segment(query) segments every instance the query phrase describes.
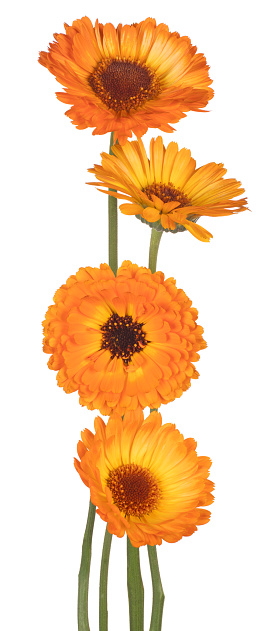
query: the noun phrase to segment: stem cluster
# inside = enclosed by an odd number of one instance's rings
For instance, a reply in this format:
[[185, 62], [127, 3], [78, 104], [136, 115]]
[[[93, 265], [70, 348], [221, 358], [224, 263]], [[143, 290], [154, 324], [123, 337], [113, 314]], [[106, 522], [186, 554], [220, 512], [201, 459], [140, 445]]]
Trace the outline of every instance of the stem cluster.
[[[134, 548], [127, 537], [127, 581], [129, 608], [130, 631], [144, 631], [144, 589], [141, 574], [139, 548]], [[91, 556], [91, 547], [95, 515], [95, 506], [90, 502], [87, 524], [83, 540], [81, 564], [78, 579], [78, 631], [90, 631], [88, 616], [88, 592]], [[152, 612], [149, 631], [161, 631], [164, 596], [158, 565], [156, 546], [147, 546], [151, 573], [153, 592]], [[99, 597], [99, 631], [108, 631], [107, 589], [109, 561], [112, 538], [106, 527], [101, 563]], [[109, 265], [116, 276], [118, 265], [118, 232], [117, 199], [109, 195], [108, 200], [109, 234]], [[149, 253], [149, 267], [152, 273], [156, 272], [157, 256], [162, 233], [152, 229]], [[113, 136], [113, 131], [111, 135], [109, 153], [112, 154]]]

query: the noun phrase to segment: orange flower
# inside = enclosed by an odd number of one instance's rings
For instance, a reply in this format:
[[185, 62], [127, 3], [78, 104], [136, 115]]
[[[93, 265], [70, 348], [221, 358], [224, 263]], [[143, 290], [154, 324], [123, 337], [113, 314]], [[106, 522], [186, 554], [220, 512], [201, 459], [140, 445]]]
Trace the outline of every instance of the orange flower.
[[97, 20], [94, 27], [87, 16], [73, 22], [71, 27], [65, 24], [66, 34], [55, 34], [56, 42], [50, 44], [49, 52], [40, 52], [39, 62], [48, 69], [65, 88], [65, 92], [57, 93], [57, 99], [73, 107], [66, 113], [79, 130], [94, 126], [93, 134], [104, 134], [114, 130], [114, 143], [117, 138], [122, 145], [133, 133], [139, 138], [150, 128], [158, 128], [166, 132], [174, 131], [169, 123], [176, 123], [190, 110], [199, 111], [206, 106], [213, 95], [213, 90], [208, 86], [213, 82], [209, 79], [207, 62], [202, 54], [196, 53], [196, 47], [192, 46], [188, 37], [180, 37], [178, 33], [171, 33], [165, 24], [156, 25], [155, 19], [149, 18], [138, 24], [119, 26], [115, 29], [111, 23], [102, 26]]
[[160, 545], [162, 541], [175, 542], [194, 533], [199, 525], [207, 523], [210, 518], [210, 512], [199, 507], [210, 505], [214, 499], [211, 492], [215, 486], [208, 478], [211, 461], [208, 457], [198, 457], [196, 451], [196, 442], [191, 438], [185, 439], [171, 422], [163, 425], [160, 413], [152, 412], [145, 421], [142, 413], [134, 416], [126, 414], [123, 421], [116, 413], [110, 417], [106, 425], [100, 417], [95, 418], [95, 435], [86, 428], [82, 433], [77, 449], [80, 460], [75, 459], [75, 466], [82, 480], [90, 489], [90, 496], [92, 503], [98, 506], [97, 512], [107, 524], [108, 531], [121, 538], [126, 532], [134, 548], [144, 545]]
[[[179, 151], [177, 143], [171, 141], [165, 149], [161, 136], [151, 140], [150, 147], [150, 159], [148, 159], [142, 140], [128, 142], [122, 147], [116, 145], [111, 148], [114, 156], [102, 152], [102, 163], [89, 170], [99, 180], [100, 186], [113, 189], [120, 192], [106, 191], [102, 192], [127, 201], [120, 206], [121, 212], [128, 215], [135, 215], [143, 221], [158, 230], [178, 232], [186, 229], [198, 239], [202, 241], [208, 241], [213, 235], [195, 222], [202, 216], [214, 217], [230, 215], [247, 209], [245, 205], [246, 199], [233, 200], [245, 191], [236, 179], [223, 179], [226, 172], [222, 164], [210, 163], [196, 169], [196, 162], [191, 156], [190, 151], [184, 148]], [[99, 185], [96, 181], [91, 185]]]
[[199, 312], [191, 307], [191, 302], [182, 290], [176, 288], [174, 278], [164, 279], [164, 274], [160, 272], [152, 274], [150, 270], [125, 261], [115, 276], [108, 265], [102, 264], [99, 269], [90, 267], [82, 268], [57, 291], [54, 297], [55, 305], [49, 307], [44, 323], [44, 352], [53, 354], [48, 363], [50, 369], [58, 370], [57, 382], [68, 393], [78, 390], [81, 404], [107, 415], [114, 411], [122, 415], [126, 411], [145, 407], [156, 408], [179, 397], [189, 388], [191, 378], [197, 378], [198, 374], [192, 362], [199, 360], [198, 351], [207, 346], [202, 337], [203, 329], [195, 323]]

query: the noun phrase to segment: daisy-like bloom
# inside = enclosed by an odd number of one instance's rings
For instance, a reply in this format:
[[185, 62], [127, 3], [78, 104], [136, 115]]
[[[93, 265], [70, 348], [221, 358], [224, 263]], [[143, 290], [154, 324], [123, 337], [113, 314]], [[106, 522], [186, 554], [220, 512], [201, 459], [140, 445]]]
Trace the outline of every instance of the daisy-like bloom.
[[198, 313], [184, 292], [176, 287], [174, 278], [166, 279], [161, 271], [152, 274], [150, 270], [125, 261], [119, 269], [116, 278], [107, 264], [102, 264], [99, 268], [82, 268], [57, 291], [54, 297], [55, 304], [49, 307], [44, 323], [44, 351], [52, 355], [48, 363], [50, 369], [58, 370], [57, 382], [68, 393], [78, 390], [81, 404], [91, 409], [98, 409], [103, 414], [110, 415], [113, 410], [123, 415], [126, 410], [134, 410], [147, 407], [158, 408], [161, 404], [171, 402], [189, 388], [191, 378], [197, 378], [198, 374], [192, 362], [199, 360], [198, 351], [206, 347], [206, 342], [202, 339], [203, 328], [196, 324]]
[[[223, 164], [210, 163], [196, 169], [196, 163], [188, 149], [179, 150], [176, 142], [170, 142], [166, 149], [160, 136], [150, 142], [150, 160], [147, 156], [142, 140], [128, 142], [122, 147], [115, 144], [112, 148], [113, 155], [102, 153], [101, 165], [95, 165], [89, 172], [94, 173], [101, 187], [114, 189], [119, 192], [100, 190], [127, 202], [120, 205], [121, 212], [127, 215], [135, 215], [143, 221], [158, 230], [177, 232], [186, 229], [199, 240], [208, 242], [212, 234], [195, 222], [202, 216], [219, 217], [246, 210], [246, 198], [234, 199], [244, 192], [240, 182], [235, 179], [224, 179], [226, 171]], [[98, 182], [89, 183], [98, 186]]]
[[165, 24], [157, 25], [155, 20], [150, 18], [137, 24], [114, 27], [111, 23], [102, 26], [97, 20], [94, 27], [87, 16], [73, 22], [72, 26], [65, 25], [66, 34], [54, 34], [56, 42], [50, 44], [49, 52], [40, 52], [39, 62], [48, 69], [65, 88], [65, 92], [57, 93], [57, 99], [73, 107], [66, 113], [79, 130], [94, 126], [93, 134], [103, 134], [114, 130], [114, 140], [122, 144], [134, 133], [139, 138], [150, 128], [158, 128], [166, 132], [174, 131], [169, 123], [176, 123], [190, 110], [199, 111], [206, 106], [213, 95], [205, 57], [196, 51], [188, 37], [181, 37], [177, 32], [171, 33]]
[[196, 442], [191, 438], [185, 439], [173, 423], [162, 424], [161, 414], [153, 412], [144, 420], [142, 412], [138, 414], [125, 415], [124, 419], [115, 414], [110, 417], [106, 425], [100, 417], [95, 418], [95, 435], [87, 429], [82, 432], [78, 447], [79, 461], [75, 458], [75, 466], [82, 480], [89, 487], [91, 502], [98, 507], [97, 512], [107, 524], [108, 532], [122, 538], [126, 532], [134, 548], [144, 545], [160, 545], [162, 541], [175, 542], [194, 533], [199, 525], [207, 523], [210, 517], [210, 512], [200, 507], [211, 505], [214, 499], [211, 492], [215, 486], [208, 478], [211, 461], [208, 457], [198, 457], [196, 451]]

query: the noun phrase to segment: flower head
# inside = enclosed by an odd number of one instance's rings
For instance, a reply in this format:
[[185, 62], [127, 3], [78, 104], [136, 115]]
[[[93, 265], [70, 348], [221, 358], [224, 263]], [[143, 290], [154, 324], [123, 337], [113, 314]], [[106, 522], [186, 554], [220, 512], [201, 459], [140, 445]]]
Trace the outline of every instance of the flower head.
[[175, 542], [197, 530], [197, 525], [208, 523], [210, 516], [210, 512], [199, 507], [207, 506], [213, 502], [212, 490], [214, 485], [208, 478], [211, 461], [208, 457], [198, 457], [196, 451], [196, 442], [191, 438], [185, 439], [171, 422], [163, 425], [160, 413], [153, 412], [144, 420], [142, 412], [138, 414], [126, 414], [123, 420], [116, 414], [110, 417], [106, 425], [99, 416], [95, 420], [95, 435], [86, 429], [82, 434], [82, 440], [78, 444], [78, 455], [81, 461], [75, 460], [75, 466], [82, 480], [90, 489], [91, 501], [98, 507], [97, 512], [103, 520], [107, 522], [109, 532], [121, 538], [126, 532], [133, 546], [162, 544], [162, 540], [169, 542]]
[[66, 34], [55, 34], [56, 41], [50, 45], [48, 53], [40, 52], [39, 62], [48, 69], [65, 88], [65, 92], [57, 93], [57, 98], [64, 103], [71, 104], [72, 108], [66, 113], [79, 130], [94, 126], [93, 134], [103, 134], [114, 130], [114, 142], [117, 138], [122, 145], [133, 133], [139, 138], [151, 127], [167, 132], [174, 131], [170, 124], [177, 122], [190, 110], [199, 111], [206, 106], [214, 91], [208, 86], [213, 82], [209, 79], [207, 62], [202, 54], [196, 53], [196, 47], [192, 46], [188, 37], [180, 37], [178, 33], [171, 33], [165, 24], [156, 25], [155, 19], [149, 18], [139, 24], [114, 26], [109, 23], [103, 26], [97, 20], [94, 27], [87, 16], [73, 22], [71, 27], [65, 24]]
[[189, 388], [191, 379], [199, 376], [192, 363], [199, 359], [198, 351], [206, 347], [202, 327], [196, 324], [198, 313], [184, 292], [176, 287], [174, 279], [165, 279], [162, 272], [152, 274], [150, 270], [125, 261], [119, 269], [116, 278], [109, 266], [104, 264], [97, 268], [82, 268], [57, 291], [54, 297], [55, 304], [49, 307], [44, 323], [44, 351], [52, 355], [48, 364], [51, 369], [58, 371], [58, 384], [68, 393], [78, 390], [81, 404], [91, 409], [99, 409], [102, 414], [110, 415], [113, 410], [123, 415], [126, 410], [149, 407], [156, 408], [179, 397]]
[[[224, 179], [226, 171], [222, 164], [210, 163], [196, 169], [196, 162], [191, 156], [190, 151], [184, 148], [179, 151], [177, 143], [171, 141], [165, 149], [161, 136], [151, 140], [150, 147], [150, 160], [147, 156], [142, 140], [128, 142], [122, 147], [115, 144], [112, 148], [113, 155], [102, 153], [102, 163], [88, 170], [95, 175], [101, 186], [113, 189], [119, 192], [103, 191], [127, 202], [120, 205], [121, 212], [128, 215], [135, 215], [143, 221], [156, 229], [175, 232], [187, 229], [198, 239], [202, 241], [208, 241], [213, 235], [195, 222], [202, 216], [214, 217], [230, 215], [234, 213], [246, 210], [246, 199], [233, 199], [244, 192], [240, 182], [234, 179]], [[98, 181], [90, 184], [98, 186]]]

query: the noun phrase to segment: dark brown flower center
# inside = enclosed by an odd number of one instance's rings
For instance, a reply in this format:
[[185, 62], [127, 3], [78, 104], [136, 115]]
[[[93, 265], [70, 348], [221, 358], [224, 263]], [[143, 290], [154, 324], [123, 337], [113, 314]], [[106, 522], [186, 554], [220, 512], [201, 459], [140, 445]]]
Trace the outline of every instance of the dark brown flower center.
[[111, 491], [114, 503], [123, 514], [130, 516], [140, 516], [151, 513], [157, 507], [160, 496], [160, 491], [157, 481], [148, 469], [135, 464], [125, 464], [110, 472], [107, 482], [107, 485]]
[[134, 353], [139, 353], [147, 344], [146, 336], [143, 330], [143, 323], [139, 323], [133, 320], [132, 316], [119, 316], [115, 312], [101, 328], [102, 333], [103, 332], [101, 345], [101, 349], [108, 349], [111, 354], [111, 359], [121, 357], [125, 365], [128, 365]]
[[88, 80], [89, 84], [94, 92], [107, 107], [117, 113], [127, 112], [131, 109], [137, 109], [146, 101], [155, 97], [159, 93], [160, 89], [159, 81], [154, 74], [145, 64], [141, 64], [135, 61], [131, 61], [118, 59], [111, 59], [101, 61]]
[[154, 183], [149, 185], [142, 190], [147, 195], [150, 200], [152, 200], [152, 195], [156, 196], [166, 203], [172, 201], [178, 201], [181, 207], [192, 205], [191, 204], [187, 197], [183, 192], [183, 191], [177, 188], [170, 182], [168, 184], [160, 183]]

